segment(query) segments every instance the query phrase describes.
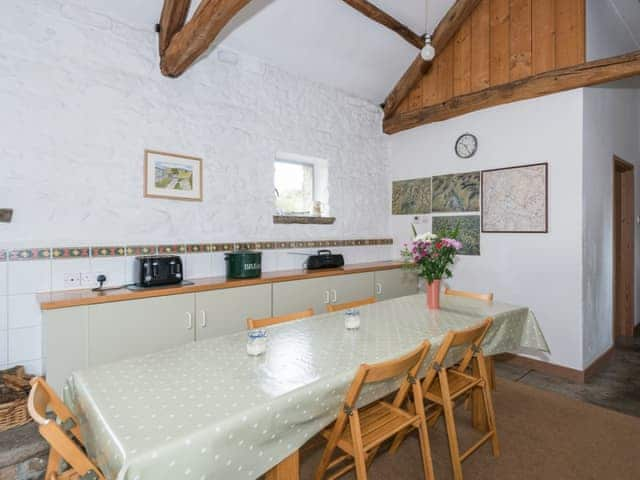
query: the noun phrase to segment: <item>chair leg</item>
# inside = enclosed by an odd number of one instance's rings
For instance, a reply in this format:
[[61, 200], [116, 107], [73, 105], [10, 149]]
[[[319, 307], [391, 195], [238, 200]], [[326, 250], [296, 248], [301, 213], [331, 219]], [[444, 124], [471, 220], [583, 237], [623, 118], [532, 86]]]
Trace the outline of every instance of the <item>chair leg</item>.
[[422, 455], [423, 466], [424, 476], [425, 480], [435, 480], [435, 476], [433, 468], [433, 463], [431, 454], [430, 443], [426, 422], [421, 422], [418, 428]]
[[338, 440], [344, 429], [347, 419], [346, 415], [344, 413], [340, 413], [325, 447], [319, 464], [316, 470], [315, 476], [315, 480], [322, 480], [326, 473], [328, 467], [331, 461], [331, 458], [336, 448]]
[[355, 410], [349, 419], [354, 455], [354, 460], [357, 480], [367, 480], [367, 468], [365, 456], [359, 417], [357, 410]]
[[60, 466], [60, 462], [61, 458], [57, 451], [51, 448], [50, 449], [45, 477], [46, 480], [50, 480], [53, 475], [57, 474]]
[[480, 357], [478, 360], [479, 371], [484, 380], [482, 388], [486, 417], [489, 431], [493, 432], [492, 439], [492, 445], [493, 455], [496, 457], [500, 455], [500, 452], [495, 415], [495, 411], [493, 406], [491, 390], [486, 380], [488, 374], [484, 360], [484, 357]]
[[443, 406], [445, 421], [447, 431], [452, 467], [454, 480], [463, 480], [462, 468], [454, 416], [453, 407], [453, 403], [451, 399], [446, 373], [440, 373], [440, 382], [443, 401]]

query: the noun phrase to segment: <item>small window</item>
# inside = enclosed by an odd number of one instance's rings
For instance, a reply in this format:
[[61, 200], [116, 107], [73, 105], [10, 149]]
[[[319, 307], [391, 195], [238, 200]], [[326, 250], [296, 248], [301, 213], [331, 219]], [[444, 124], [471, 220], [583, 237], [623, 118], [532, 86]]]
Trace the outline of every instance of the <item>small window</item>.
[[274, 182], [276, 199], [276, 208], [279, 214], [284, 215], [307, 215], [312, 212], [314, 199], [314, 164], [295, 161], [276, 159], [274, 163], [275, 169], [275, 178]]

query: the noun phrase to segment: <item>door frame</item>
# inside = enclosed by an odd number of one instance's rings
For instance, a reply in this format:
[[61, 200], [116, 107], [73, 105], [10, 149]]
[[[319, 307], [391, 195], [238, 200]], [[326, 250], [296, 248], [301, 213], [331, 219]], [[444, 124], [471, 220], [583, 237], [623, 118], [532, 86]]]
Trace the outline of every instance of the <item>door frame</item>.
[[[612, 164], [612, 264], [613, 268], [612, 277], [612, 326], [614, 344], [619, 337], [633, 336], [635, 327], [635, 221], [635, 169], [633, 164], [624, 160], [618, 156], [614, 154]], [[616, 193], [619, 187], [616, 184], [617, 174], [630, 174], [632, 179], [631, 185], [632, 185], [631, 193], [633, 209], [631, 219], [633, 227], [631, 230], [633, 238], [631, 244], [634, 251], [634, 266], [631, 272], [631, 282], [632, 286], [631, 307], [632, 313], [629, 317], [625, 319], [621, 329], [623, 333], [619, 334], [617, 318], [617, 307], [618, 299], [616, 287], [617, 286], [618, 268], [617, 256], [618, 250], [618, 219], [616, 214], [618, 206]]]

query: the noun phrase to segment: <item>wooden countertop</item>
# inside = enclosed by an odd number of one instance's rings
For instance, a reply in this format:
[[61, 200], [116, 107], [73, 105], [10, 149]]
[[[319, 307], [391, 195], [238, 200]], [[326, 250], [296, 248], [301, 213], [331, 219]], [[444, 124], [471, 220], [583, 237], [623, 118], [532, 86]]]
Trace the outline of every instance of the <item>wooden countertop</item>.
[[380, 271], [400, 268], [403, 263], [395, 261], [379, 262], [347, 265], [341, 268], [309, 271], [305, 270], [293, 270], [270, 272], [264, 272], [260, 278], [246, 279], [235, 279], [229, 280], [222, 276], [189, 280], [194, 284], [188, 285], [171, 287], [151, 288], [143, 290], [132, 291], [125, 288], [95, 292], [91, 290], [78, 290], [62, 291], [38, 294], [37, 298], [42, 310], [50, 310], [80, 306], [172, 295], [192, 293], [247, 286], [333, 276]]

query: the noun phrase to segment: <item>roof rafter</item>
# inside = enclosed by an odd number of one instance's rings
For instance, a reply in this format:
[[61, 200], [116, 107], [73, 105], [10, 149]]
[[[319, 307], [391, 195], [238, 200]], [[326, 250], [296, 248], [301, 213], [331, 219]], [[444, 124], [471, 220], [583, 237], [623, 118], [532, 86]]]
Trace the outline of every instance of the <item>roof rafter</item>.
[[640, 75], [640, 50], [631, 53], [549, 71], [505, 84], [493, 86], [480, 91], [456, 97], [437, 105], [428, 106], [414, 111], [401, 113], [384, 120], [384, 131], [390, 134], [428, 123], [444, 120], [489, 107], [542, 96], [563, 91], [595, 85]]
[[418, 49], [422, 49], [425, 44], [424, 38], [414, 32], [408, 27], [367, 0], [344, 0], [342, 1], [372, 20], [388, 28], [393, 31]]
[[[179, 31], [172, 36], [168, 45], [163, 51], [161, 59], [161, 70], [164, 75], [171, 77], [178, 77], [206, 51], [229, 21], [244, 7], [252, 0], [202, 0], [191, 20]], [[171, 10], [171, 4], [178, 2], [180, 0], [165, 0], [163, 10]]]
[[[481, 0], [457, 0], [455, 4], [450, 8], [436, 28], [432, 37], [432, 41], [437, 53], [442, 51], [479, 4]], [[431, 68], [432, 62], [426, 62], [419, 53], [418, 55], [387, 97], [384, 103], [384, 109], [385, 119], [391, 116], [396, 110], [402, 101], [409, 94], [412, 89]]]
[[191, 0], [165, 0], [163, 6], [160, 21], [158, 25], [159, 41], [159, 53], [162, 56], [169, 45], [174, 35], [182, 29], [186, 21], [191, 2]]

